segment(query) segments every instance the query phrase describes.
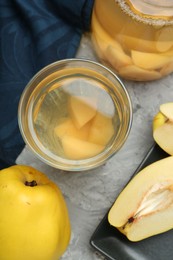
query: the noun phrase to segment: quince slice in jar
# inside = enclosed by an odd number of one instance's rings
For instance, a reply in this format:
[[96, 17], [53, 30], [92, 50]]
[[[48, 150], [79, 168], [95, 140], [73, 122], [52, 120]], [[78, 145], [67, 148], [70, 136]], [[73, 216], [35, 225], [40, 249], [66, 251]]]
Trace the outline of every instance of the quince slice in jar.
[[172, 49], [168, 51], [163, 53], [163, 55], [173, 57], [173, 49]]
[[132, 50], [131, 52], [131, 56], [133, 61], [135, 65], [141, 68], [151, 70], [161, 69], [162, 67], [166, 65], [172, 61], [173, 61], [173, 58], [171, 57], [159, 54], [153, 53], [140, 52], [138, 51]]
[[[108, 46], [111, 46], [116, 49], [121, 51], [122, 49], [121, 45], [113, 38], [107, 33], [101, 25], [99, 21], [96, 16], [95, 12], [93, 12], [92, 19], [92, 34], [93, 42], [94, 42], [96, 46], [96, 52], [101, 51], [99, 52], [103, 54], [103, 57]], [[99, 51], [98, 49], [99, 47]]]
[[117, 37], [119, 41], [126, 50], [131, 50], [131, 49], [144, 52], [155, 52], [156, 50], [156, 46], [155, 41], [150, 40], [140, 39], [140, 38], [127, 35], [119, 34], [119, 36]]
[[173, 46], [173, 28], [172, 26], [168, 26], [168, 27], [163, 28], [158, 31], [156, 35], [156, 47], [158, 51], [163, 52], [170, 50]]
[[129, 65], [133, 64], [132, 63], [132, 59], [126, 54], [125, 53], [123, 50], [118, 50], [114, 48], [111, 46], [109, 46], [106, 51], [106, 55], [107, 59], [114, 69], [115, 68], [117, 70], [121, 67]]
[[119, 75], [125, 78], [132, 80], [140, 81], [144, 81], [155, 80], [161, 78], [162, 74], [158, 72], [153, 70], [146, 70], [138, 67], [134, 65], [128, 65], [130, 66], [123, 67], [118, 71]]
[[172, 62], [168, 64], [163, 67], [160, 71], [160, 73], [164, 76], [165, 76], [173, 72], [173, 62]]

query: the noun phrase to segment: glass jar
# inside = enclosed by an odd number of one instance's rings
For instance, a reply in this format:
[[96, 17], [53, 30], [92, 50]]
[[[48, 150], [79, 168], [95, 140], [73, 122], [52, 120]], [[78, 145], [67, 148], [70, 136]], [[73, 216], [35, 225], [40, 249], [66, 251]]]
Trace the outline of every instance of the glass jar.
[[91, 36], [95, 50], [101, 62], [115, 70], [117, 74], [123, 78], [130, 80], [143, 81], [157, 80], [169, 74], [173, 71], [173, 0], [117, 0], [95, 0], [95, 2], [92, 17]]

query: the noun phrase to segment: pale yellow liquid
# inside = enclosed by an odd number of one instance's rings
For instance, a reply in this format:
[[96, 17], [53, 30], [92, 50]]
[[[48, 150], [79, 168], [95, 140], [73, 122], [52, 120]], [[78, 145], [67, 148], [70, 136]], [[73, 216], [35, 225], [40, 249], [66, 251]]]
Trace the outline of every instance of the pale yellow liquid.
[[[95, 3], [92, 20], [92, 37], [95, 49], [102, 61], [117, 71], [122, 77], [133, 80], [144, 81], [158, 79], [172, 72], [173, 70], [173, 21], [171, 15], [173, 16], [173, 5], [170, 1], [167, 8], [164, 7], [157, 9], [150, 5], [149, 8], [141, 3], [144, 2], [135, 0], [131, 1], [100, 0], [96, 0]], [[140, 60], [144, 60], [141, 64]], [[164, 1], [161, 2], [164, 6]]]
[[[89, 79], [87, 80], [79, 76], [69, 80], [65, 80], [59, 83], [54, 83], [48, 87], [47, 94], [37, 96], [37, 101], [33, 113], [33, 125], [36, 135], [37, 142], [39, 142], [45, 151], [54, 155], [67, 159], [85, 159], [98, 154], [89, 150], [87, 154], [80, 152], [80, 149], [83, 149], [82, 145], [87, 143], [87, 149], [90, 149], [90, 143], [91, 145], [91, 150], [95, 141], [89, 139], [89, 135], [92, 130], [92, 122], [95, 116], [94, 115], [84, 127], [89, 123], [89, 128], [85, 129], [81, 135], [82, 127], [77, 129], [72, 116], [69, 106], [69, 101], [71, 97], [85, 97], [89, 99], [95, 98], [97, 105], [95, 113], [96, 114], [100, 113], [107, 117], [111, 118], [112, 126], [114, 130], [113, 134], [107, 139], [103, 146], [104, 150], [108, 144], [112, 142], [118, 133], [118, 131], [120, 124], [120, 120], [118, 112], [116, 108], [116, 101], [111, 98], [102, 85]], [[74, 143], [66, 143], [65, 149], [63, 145], [63, 140], [68, 136], [68, 141]], [[100, 131], [108, 125], [100, 124]], [[70, 120], [70, 124], [64, 132], [64, 127]], [[71, 153], [71, 145], [74, 145], [74, 149]], [[59, 125], [62, 128], [59, 130]], [[77, 152], [74, 150], [78, 148]], [[80, 147], [75, 147], [80, 145]], [[66, 150], [70, 147], [68, 151]]]

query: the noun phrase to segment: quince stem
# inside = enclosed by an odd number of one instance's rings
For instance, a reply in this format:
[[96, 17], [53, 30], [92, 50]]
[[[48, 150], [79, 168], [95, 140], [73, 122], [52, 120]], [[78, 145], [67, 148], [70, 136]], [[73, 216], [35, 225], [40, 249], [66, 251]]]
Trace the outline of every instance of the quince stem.
[[27, 186], [28, 186], [32, 187], [37, 186], [37, 182], [34, 180], [30, 181], [26, 181], [25, 184]]

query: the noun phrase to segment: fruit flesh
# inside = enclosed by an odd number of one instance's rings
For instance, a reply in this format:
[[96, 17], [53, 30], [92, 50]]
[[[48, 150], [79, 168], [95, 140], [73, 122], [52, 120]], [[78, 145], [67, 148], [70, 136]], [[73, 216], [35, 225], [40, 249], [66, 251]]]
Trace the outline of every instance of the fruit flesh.
[[156, 129], [155, 130], [153, 134], [154, 139], [162, 149], [166, 152], [171, 155], [173, 155], [173, 123], [169, 121], [168, 121]]
[[62, 122], [55, 127], [54, 131], [56, 136], [59, 136], [57, 137], [61, 138], [66, 135], [76, 137], [74, 138], [78, 138], [82, 140], [87, 140], [88, 137], [91, 124], [91, 122], [86, 123], [84, 126], [79, 129], [75, 127], [75, 126], [71, 118], [65, 118]]
[[153, 132], [159, 127], [163, 125], [167, 119], [161, 112], [159, 112], [154, 116], [153, 123]]
[[69, 104], [70, 108], [69, 110], [71, 114], [71, 117], [76, 127], [79, 129], [82, 127], [87, 123], [95, 116], [97, 109], [97, 104], [95, 99], [90, 97], [76, 96], [71, 96], [69, 100]]
[[92, 122], [88, 138], [88, 141], [93, 143], [105, 146], [110, 140], [112, 137], [114, 133], [114, 129], [113, 125], [112, 118], [105, 115], [101, 113], [97, 112], [96, 116], [95, 117]]
[[123, 52], [123, 50], [121, 51], [116, 49], [111, 46], [108, 46], [107, 50], [106, 51], [106, 57], [108, 58], [109, 62], [112, 66], [118, 70], [120, 68], [125, 66], [133, 64], [132, 63], [132, 61], [130, 57]]
[[83, 159], [87, 158], [92, 157], [98, 154], [104, 150], [104, 146], [102, 145], [94, 144], [94, 143], [82, 140], [69, 136], [64, 136], [61, 141], [62, 141], [62, 144], [64, 152], [68, 159], [76, 160]]
[[139, 81], [144, 80], [145, 82], [146, 78], [149, 80], [155, 80], [161, 78], [161, 73], [158, 72], [154, 70], [147, 70], [134, 65], [127, 65], [129, 66], [121, 67], [119, 70], [119, 75], [126, 78], [133, 80]]
[[135, 65], [141, 68], [149, 70], [156, 70], [163, 67], [168, 64], [172, 61], [173, 61], [173, 58], [168, 56], [164, 56], [159, 54], [152, 53], [148, 53], [136, 51], [132, 50], [132, 59]]
[[168, 74], [172, 73], [173, 69], [173, 62], [170, 62], [170, 63], [164, 66], [160, 71], [160, 73], [164, 76], [168, 75]]
[[160, 105], [160, 109], [161, 113], [165, 115], [169, 120], [173, 121], [173, 102], [169, 102], [171, 103], [167, 103]]
[[141, 171], [129, 182], [125, 188], [120, 194], [111, 209], [108, 215], [108, 219], [110, 224], [120, 230], [129, 240], [134, 241], [139, 241], [148, 237], [165, 232], [173, 228], [173, 224], [172, 220], [173, 216], [173, 171], [170, 169], [173, 169], [173, 157], [171, 156], [156, 162], [150, 165]]

